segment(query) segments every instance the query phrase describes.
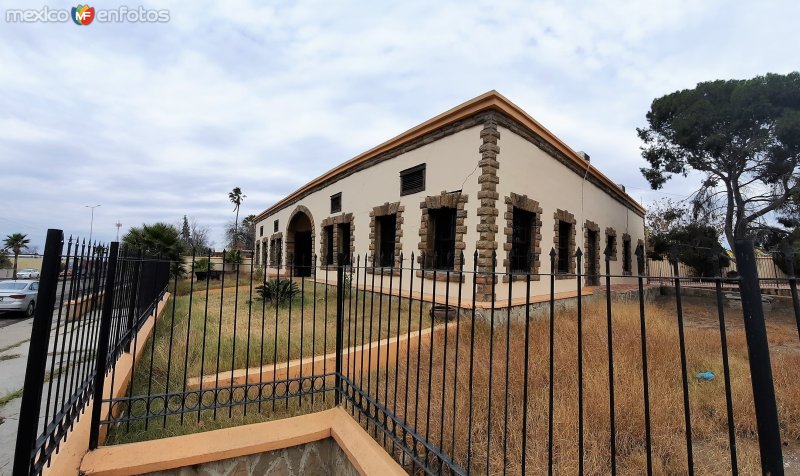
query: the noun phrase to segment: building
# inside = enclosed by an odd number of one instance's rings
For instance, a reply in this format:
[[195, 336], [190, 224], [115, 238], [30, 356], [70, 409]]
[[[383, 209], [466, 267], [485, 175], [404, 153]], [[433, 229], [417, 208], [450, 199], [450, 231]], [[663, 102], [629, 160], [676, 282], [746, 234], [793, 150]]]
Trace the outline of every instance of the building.
[[[575, 151], [514, 104], [493, 90], [427, 121], [321, 175], [258, 215], [256, 222], [256, 251], [260, 262], [272, 273], [319, 276], [319, 271], [355, 256], [368, 254], [382, 274], [396, 272], [403, 253], [403, 267], [411, 267], [410, 256], [414, 252], [416, 275], [426, 280], [450, 278], [452, 291], [460, 278], [471, 291], [473, 266], [477, 271], [477, 300], [491, 299], [491, 280], [479, 274], [492, 270], [495, 251], [497, 271], [505, 274], [502, 281], [512, 280], [513, 296], [524, 295], [526, 273], [533, 273], [532, 294], [549, 294], [549, 279], [535, 275], [550, 272], [550, 249], [556, 250], [556, 292], [575, 292], [576, 247], [582, 247], [584, 286], [599, 285], [598, 272], [604, 272], [602, 254], [608, 244], [611, 250], [611, 273], [621, 275], [630, 274], [636, 265], [634, 250], [644, 239], [644, 209], [619, 186], [591, 165], [588, 155]], [[508, 296], [508, 285], [496, 287], [497, 302]], [[436, 295], [445, 293], [445, 286], [440, 284]], [[627, 280], [619, 276], [613, 283]]]

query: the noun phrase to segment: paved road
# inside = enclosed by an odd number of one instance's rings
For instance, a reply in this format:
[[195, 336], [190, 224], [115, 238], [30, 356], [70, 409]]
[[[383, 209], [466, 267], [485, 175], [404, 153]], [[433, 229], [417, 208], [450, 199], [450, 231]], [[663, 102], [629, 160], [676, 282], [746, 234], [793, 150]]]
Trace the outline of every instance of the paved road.
[[[23, 387], [30, 335], [33, 319], [8, 318], [0, 315], [0, 325], [4, 326], [0, 334], [0, 398], [17, 391]], [[15, 398], [0, 408], [0, 474], [10, 474], [13, 458], [21, 398]]]
[[[61, 306], [63, 294], [63, 300], [68, 300], [70, 296], [71, 290], [73, 283], [68, 280], [65, 284], [63, 280], [59, 282], [56, 294], [54, 309], [57, 309]], [[22, 317], [19, 313], [0, 311], [0, 329], [23, 321], [27, 318]], [[80, 289], [87, 289], [91, 287], [91, 284], [80, 283]], [[2, 337], [0, 337], [0, 348], [4, 348]]]
[[26, 320], [24, 317], [20, 317], [16, 314], [8, 312], [0, 312], [0, 329]]
[[[0, 366], [0, 398], [23, 389], [33, 319], [8, 318], [0, 316]], [[94, 324], [93, 320], [95, 316], [91, 314], [91, 318], [83, 319], [66, 325], [62, 324], [58, 330], [52, 329], [48, 354], [47, 370], [53, 369], [56, 373], [60, 373], [66, 380], [70, 379], [74, 363], [80, 363], [80, 358], [88, 358], [92, 350], [79, 354], [82, 349], [76, 348], [74, 354], [57, 352], [53, 360], [53, 349], [55, 344], [60, 349], [65, 336], [68, 342], [73, 331], [77, 336], [84, 326]], [[13, 459], [21, 398], [15, 398], [0, 407], [0, 475], [10, 474]], [[59, 335], [57, 345], [53, 336], [58, 331]], [[45, 408], [45, 392], [42, 408]], [[65, 365], [62, 369], [62, 357]]]

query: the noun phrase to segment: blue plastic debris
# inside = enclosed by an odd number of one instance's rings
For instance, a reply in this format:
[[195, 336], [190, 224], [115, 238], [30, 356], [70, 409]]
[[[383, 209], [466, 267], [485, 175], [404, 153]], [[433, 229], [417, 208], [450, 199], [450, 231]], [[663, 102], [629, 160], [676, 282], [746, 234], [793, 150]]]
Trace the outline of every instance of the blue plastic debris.
[[713, 372], [709, 371], [705, 371], [701, 372], [698, 372], [695, 377], [699, 380], [711, 381], [715, 378], [715, 374]]

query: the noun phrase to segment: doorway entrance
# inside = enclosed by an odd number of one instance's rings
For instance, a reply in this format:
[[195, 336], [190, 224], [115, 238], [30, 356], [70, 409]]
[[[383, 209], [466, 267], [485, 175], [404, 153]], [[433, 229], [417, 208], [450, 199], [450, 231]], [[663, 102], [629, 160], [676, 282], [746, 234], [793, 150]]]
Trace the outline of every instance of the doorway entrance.
[[302, 209], [295, 212], [287, 226], [287, 251], [288, 265], [292, 267], [292, 272], [294, 276], [302, 277], [311, 276], [313, 264], [313, 233], [312, 220], [309, 214]]
[[312, 256], [312, 236], [310, 231], [297, 231], [294, 236], [295, 252], [293, 265], [294, 269], [294, 275], [299, 277], [306, 276], [311, 276]]

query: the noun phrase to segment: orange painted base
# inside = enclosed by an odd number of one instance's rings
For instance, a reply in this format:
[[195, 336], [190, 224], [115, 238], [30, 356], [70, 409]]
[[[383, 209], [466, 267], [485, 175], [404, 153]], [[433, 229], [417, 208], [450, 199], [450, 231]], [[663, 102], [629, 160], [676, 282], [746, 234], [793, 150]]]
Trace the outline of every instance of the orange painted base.
[[358, 472], [363, 475], [399, 476], [407, 474], [375, 440], [367, 434], [349, 414], [339, 406], [325, 411], [279, 420], [150, 441], [103, 447], [88, 453], [81, 464], [81, 474], [88, 476], [122, 476], [169, 470], [292, 447], [332, 437], [342, 449]]

